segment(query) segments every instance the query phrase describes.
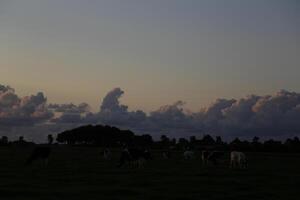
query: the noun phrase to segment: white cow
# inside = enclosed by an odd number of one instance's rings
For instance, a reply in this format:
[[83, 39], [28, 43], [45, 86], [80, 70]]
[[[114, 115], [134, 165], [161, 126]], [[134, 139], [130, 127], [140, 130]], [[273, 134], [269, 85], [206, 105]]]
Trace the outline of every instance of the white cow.
[[187, 150], [183, 153], [184, 159], [189, 160], [189, 159], [193, 159], [194, 157], [195, 156], [193, 151]]
[[243, 152], [241, 152], [233, 151], [232, 153], [231, 151], [230, 158], [230, 167], [233, 168], [245, 168], [247, 167], [246, 156]]

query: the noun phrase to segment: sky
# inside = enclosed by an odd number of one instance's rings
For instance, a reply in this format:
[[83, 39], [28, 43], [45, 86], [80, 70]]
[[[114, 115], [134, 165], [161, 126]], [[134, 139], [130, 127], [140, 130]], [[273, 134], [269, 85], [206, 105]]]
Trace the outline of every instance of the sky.
[[164, 105], [172, 105], [179, 100], [186, 102], [185, 108], [193, 112], [198, 112], [204, 107], [208, 106], [218, 98], [239, 99], [250, 94], [262, 95], [275, 94], [282, 89], [294, 92], [300, 91], [299, 67], [300, 59], [300, 3], [296, 0], [167, 0], [84, 0], [0, 0], [0, 84], [11, 86], [20, 97], [29, 96], [43, 91], [48, 103], [59, 104], [71, 103], [78, 104], [85, 102], [89, 104], [92, 112], [98, 112], [103, 98], [115, 88], [120, 88], [127, 93], [120, 100], [131, 111], [141, 110], [148, 114]]
[[98, 105], [107, 92], [116, 87], [121, 87], [128, 93], [122, 100], [132, 108], [150, 111], [162, 105], [181, 100], [187, 102], [187, 107], [195, 111], [218, 97], [240, 97], [251, 93], [260, 94], [272, 93], [281, 89], [299, 91], [300, 87], [299, 71], [300, 31], [300, 3], [295, 0], [280, 1], [276, 0], [229, 0], [225, 1], [213, 0], [156, 0], [152, 1], [130, 0], [83, 1], [75, 0], [0, 0], [0, 75], [2, 84], [13, 86], [19, 94], [26, 95], [43, 90], [51, 102], [57, 103], [74, 102], [88, 102], [95, 110], [99, 109]]

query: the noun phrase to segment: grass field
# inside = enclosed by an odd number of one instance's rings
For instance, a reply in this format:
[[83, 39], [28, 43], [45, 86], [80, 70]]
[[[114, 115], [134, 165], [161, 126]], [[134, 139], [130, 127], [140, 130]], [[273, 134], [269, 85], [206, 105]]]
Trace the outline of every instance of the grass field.
[[30, 167], [24, 167], [24, 161], [31, 152], [32, 148], [25, 148], [1, 147], [0, 152], [0, 200], [21, 199], [32, 200], [39, 199], [43, 200], [70, 199], [74, 200], [101, 199], [141, 200], [146, 199], [180, 199], [184, 200], [193, 199], [234, 199], [245, 200], [268, 199], [272, 200], [281, 199], [285, 200], [292, 199], [300, 199], [300, 154], [275, 154], [255, 153], [247, 154], [249, 162], [249, 168], [245, 170], [233, 170], [228, 168], [228, 159], [218, 167], [202, 167], [199, 154], [196, 160], [184, 161], [179, 153], [174, 153], [172, 160], [162, 160], [160, 152], [154, 152], [154, 160], [150, 161], [143, 169], [116, 168], [119, 152], [114, 152], [114, 160], [105, 162], [100, 155], [100, 150], [95, 148], [81, 147], [54, 147], [47, 169], [38, 162]]

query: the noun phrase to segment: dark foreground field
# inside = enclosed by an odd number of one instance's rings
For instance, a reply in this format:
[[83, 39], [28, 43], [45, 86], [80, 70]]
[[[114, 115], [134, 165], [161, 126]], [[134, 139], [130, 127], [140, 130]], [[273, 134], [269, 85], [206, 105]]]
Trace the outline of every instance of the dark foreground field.
[[47, 168], [43, 168], [40, 162], [26, 168], [23, 163], [30, 152], [31, 148], [14, 148], [0, 148], [0, 199], [6, 200], [15, 199], [25, 199], [32, 200], [36, 199], [47, 200], [61, 199], [65, 200], [105, 199], [137, 200], [150, 199], [208, 199], [234, 199], [245, 200], [268, 199], [272, 200], [281, 199], [300, 199], [300, 154], [271, 154], [257, 153], [247, 154], [249, 159], [249, 168], [245, 170], [233, 170], [228, 168], [228, 158], [220, 167], [202, 167], [199, 154], [197, 159], [192, 161], [183, 161], [181, 156], [178, 152], [172, 159], [167, 161], [163, 160], [158, 152], [154, 153], [155, 159], [147, 164], [144, 169], [132, 169], [124, 168], [120, 169], [116, 168], [118, 152], [114, 152], [114, 159], [109, 162], [103, 160], [99, 155], [99, 149], [93, 148], [55, 147]]

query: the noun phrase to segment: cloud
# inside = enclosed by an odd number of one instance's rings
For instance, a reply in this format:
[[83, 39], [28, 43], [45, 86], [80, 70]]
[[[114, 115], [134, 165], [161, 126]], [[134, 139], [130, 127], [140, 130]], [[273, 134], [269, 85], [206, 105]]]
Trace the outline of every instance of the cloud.
[[122, 105], [120, 104], [119, 100], [124, 93], [120, 88], [115, 88], [107, 94], [104, 98], [101, 106], [100, 107], [100, 112], [105, 112], [118, 113], [122, 113], [127, 112], [128, 106]]
[[190, 116], [187, 115], [184, 111], [183, 107], [185, 103], [181, 101], [178, 101], [171, 105], [166, 105], [161, 107], [157, 110], [155, 111], [150, 113], [149, 120], [155, 127], [155, 129], [159, 129], [163, 127], [165, 127], [162, 129], [177, 128], [189, 128], [190, 126], [189, 121], [190, 123]]
[[[32, 137], [41, 138], [36, 136], [39, 131], [45, 133], [57, 133], [66, 129], [86, 124], [105, 124], [133, 130], [137, 133], [144, 134], [144, 133], [151, 134], [155, 137], [164, 134], [174, 137], [187, 137], [193, 135], [201, 135], [206, 134], [219, 135], [226, 139], [235, 137], [250, 138], [254, 136], [258, 136], [263, 138], [272, 137], [284, 138], [294, 136], [300, 136], [300, 95], [299, 93], [282, 90], [272, 95], [259, 96], [255, 95], [250, 95], [240, 99], [218, 99], [211, 104], [207, 108], [203, 108], [198, 112], [189, 112], [184, 108], [185, 104], [183, 101], [178, 101], [172, 104], [163, 106], [153, 111], [148, 114], [141, 110], [130, 111], [128, 106], [120, 103], [120, 98], [124, 95], [124, 91], [120, 88], [116, 88], [110, 91], [103, 99], [98, 112], [92, 113], [90, 107], [87, 103], [82, 103], [78, 105], [72, 104], [47, 104], [47, 99], [41, 91], [35, 95], [24, 97], [19, 97], [11, 87], [0, 85], [0, 126], [2, 130], [1, 135], [13, 129], [13, 134], [18, 134], [18, 130], [22, 131], [22, 134], [27, 134]], [[37, 131], [32, 131], [35, 127]]]
[[78, 105], [76, 105], [72, 103], [68, 104], [50, 104], [49, 103], [48, 108], [55, 113], [57, 117], [55, 117], [50, 121], [53, 123], [66, 124], [70, 123], [79, 125], [84, 123], [84, 118], [85, 120], [86, 115], [90, 113], [90, 106], [86, 103], [82, 103]]
[[273, 95], [260, 96], [252, 95], [241, 99], [229, 107], [223, 110], [224, 119], [220, 119], [222, 130], [218, 130], [226, 134], [231, 134], [242, 136], [250, 136], [254, 135], [271, 136], [299, 135], [300, 125], [294, 122], [300, 120], [300, 115], [299, 111], [300, 103], [300, 94], [283, 90]]
[[137, 127], [138, 126], [145, 120], [146, 120], [146, 115], [143, 111], [139, 110], [135, 111], [128, 111], [128, 106], [120, 104], [119, 100], [125, 92], [119, 88], [115, 88], [106, 95], [103, 99], [102, 103], [100, 107], [100, 112], [93, 117], [97, 119], [93, 121], [97, 121], [101, 123], [119, 126]]
[[82, 103], [78, 105], [76, 105], [72, 103], [68, 104], [49, 104], [48, 107], [50, 109], [54, 111], [54, 112], [67, 113], [74, 113], [81, 114], [90, 112], [90, 106], [86, 103]]
[[150, 133], [153, 135], [166, 134], [178, 137], [194, 135], [201, 135], [205, 134], [220, 135], [226, 138], [237, 137], [241, 137], [248, 138], [257, 135], [263, 137], [279, 137], [287, 135], [300, 135], [300, 125], [297, 123], [300, 119], [300, 94], [283, 90], [273, 95], [258, 96], [256, 95], [250, 95], [240, 99], [218, 99], [209, 106], [200, 110], [199, 112], [187, 112], [184, 108], [185, 103], [179, 100], [173, 104], [163, 106], [147, 115], [142, 111], [128, 111], [128, 106], [120, 104], [119, 100], [124, 93], [119, 87], [109, 92], [104, 99], [99, 113], [94, 116], [95, 121], [102, 123], [106, 123], [114, 125], [124, 126], [140, 132]]
[[28, 126], [43, 122], [53, 117], [53, 113], [48, 109], [46, 104], [47, 100], [41, 92], [40, 92], [35, 95], [27, 96], [22, 98], [16, 95], [14, 89], [8, 86], [0, 85], [0, 126]]

